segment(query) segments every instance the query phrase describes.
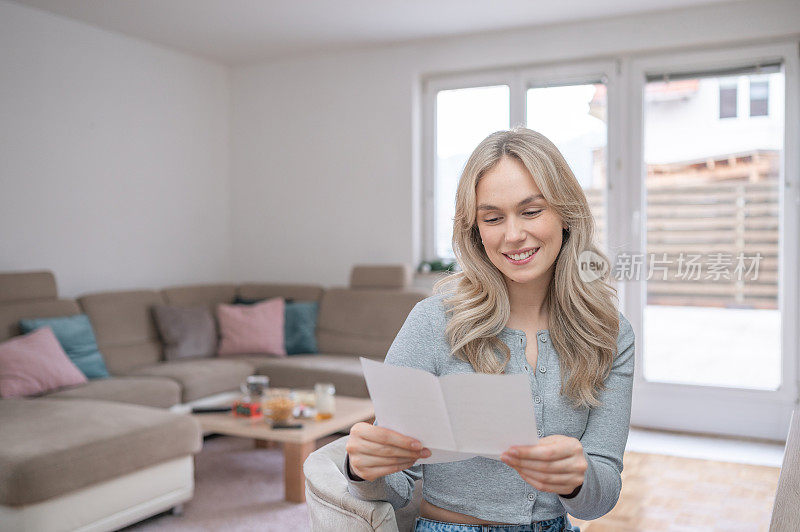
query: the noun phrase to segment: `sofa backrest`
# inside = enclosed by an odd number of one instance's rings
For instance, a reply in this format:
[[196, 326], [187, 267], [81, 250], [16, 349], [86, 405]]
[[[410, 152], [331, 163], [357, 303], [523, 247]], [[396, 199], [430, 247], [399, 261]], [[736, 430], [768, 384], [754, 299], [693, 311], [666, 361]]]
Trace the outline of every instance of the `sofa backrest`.
[[107, 368], [112, 375], [122, 375], [138, 366], [156, 363], [162, 359], [163, 347], [152, 314], [152, 305], [165, 304], [163, 296], [158, 291], [148, 290], [129, 290], [97, 293], [85, 295], [79, 298], [78, 302], [83, 310], [89, 317], [97, 339], [99, 349], [105, 360]]
[[14, 272], [0, 273], [0, 341], [4, 341], [20, 334], [18, 323], [20, 319], [69, 316], [82, 313], [77, 301], [70, 299], [58, 299], [55, 279], [53, 273], [49, 271], [36, 271], [34, 272]]
[[319, 302], [324, 292], [322, 285], [299, 284], [259, 283], [245, 283], [240, 285], [237, 290], [237, 295], [243, 298], [252, 299], [257, 299], [278, 297], [291, 298], [297, 302]]
[[354, 266], [351, 275], [351, 286], [347, 288], [332, 288], [325, 290], [320, 305], [317, 327], [318, 350], [323, 353], [348, 354], [383, 359], [413, 306], [430, 294], [409, 289], [410, 271], [405, 265]]
[[213, 313], [217, 304], [222, 303], [230, 304], [234, 299], [236, 292], [237, 285], [232, 283], [225, 283], [221, 284], [207, 284], [187, 285], [164, 288], [161, 293], [165, 300], [167, 305], [184, 307], [193, 306], [207, 305]]
[[216, 318], [216, 306], [220, 303], [232, 303], [237, 292], [243, 297], [267, 297], [280, 296], [306, 300], [321, 293], [322, 287], [310, 285], [250, 284], [239, 286], [235, 284], [216, 284], [173, 286], [158, 291], [152, 290], [118, 291], [89, 294], [78, 299], [81, 308], [89, 317], [94, 329], [100, 350], [103, 354], [109, 371], [113, 375], [122, 375], [139, 366], [157, 363], [163, 360], [163, 347], [152, 310], [153, 305], [188, 306], [206, 305]]
[[0, 273], [0, 341], [19, 334], [17, 323], [19, 319], [70, 315], [86, 313], [89, 317], [109, 371], [113, 375], [122, 375], [136, 367], [161, 361], [163, 349], [152, 311], [153, 305], [161, 304], [179, 306], [207, 305], [214, 315], [218, 303], [231, 303], [236, 295], [251, 299], [277, 297], [291, 298], [297, 301], [318, 301], [320, 305], [317, 326], [317, 339], [319, 352], [383, 358], [414, 304], [430, 295], [424, 292], [408, 289], [410, 270], [406, 266], [381, 265], [377, 266], [355, 266], [351, 272], [351, 287], [325, 289], [319, 285], [269, 283], [213, 284], [168, 287], [162, 290], [131, 290], [87, 294], [75, 300], [57, 299], [55, 279], [51, 271]]
[[396, 265], [356, 265], [351, 269], [350, 284], [350, 289], [395, 289], [402, 290], [407, 288], [411, 284], [412, 272], [410, 266], [403, 264]]

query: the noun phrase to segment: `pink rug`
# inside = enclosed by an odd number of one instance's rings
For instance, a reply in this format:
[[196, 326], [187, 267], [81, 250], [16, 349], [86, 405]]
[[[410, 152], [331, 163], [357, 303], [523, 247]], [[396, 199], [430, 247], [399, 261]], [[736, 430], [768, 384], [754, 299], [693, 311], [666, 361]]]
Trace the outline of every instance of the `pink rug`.
[[[224, 436], [214, 436], [206, 439], [201, 453], [195, 456], [195, 489], [193, 499], [184, 505], [184, 513], [181, 517], [163, 513], [122, 529], [127, 532], [150, 531], [302, 531], [311, 530], [306, 504], [295, 504], [284, 501], [283, 478], [283, 456], [281, 447], [267, 449], [255, 448], [253, 440]], [[318, 448], [343, 436], [335, 435], [318, 441]]]

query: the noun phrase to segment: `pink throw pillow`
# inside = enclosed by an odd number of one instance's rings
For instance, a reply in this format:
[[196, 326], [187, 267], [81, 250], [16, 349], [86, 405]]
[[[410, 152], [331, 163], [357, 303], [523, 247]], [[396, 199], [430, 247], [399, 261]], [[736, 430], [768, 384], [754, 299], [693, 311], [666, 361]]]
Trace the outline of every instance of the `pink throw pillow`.
[[7, 398], [34, 395], [66, 386], [89, 382], [86, 377], [68, 357], [49, 325], [36, 330], [28, 334], [13, 338], [0, 344], [0, 397]]
[[280, 356], [287, 356], [284, 341], [284, 319], [285, 302], [283, 298], [274, 298], [252, 305], [234, 305], [220, 304], [217, 309], [221, 337], [218, 352], [219, 356], [242, 354], [268, 354]]

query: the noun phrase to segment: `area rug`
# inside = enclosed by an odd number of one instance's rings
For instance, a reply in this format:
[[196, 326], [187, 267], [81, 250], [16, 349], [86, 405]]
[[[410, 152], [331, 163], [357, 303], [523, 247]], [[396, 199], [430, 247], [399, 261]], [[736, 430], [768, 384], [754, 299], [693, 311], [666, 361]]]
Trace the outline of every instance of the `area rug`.
[[[126, 532], [166, 531], [309, 531], [310, 525], [306, 504], [289, 503], [284, 500], [283, 477], [283, 457], [281, 448], [256, 448], [253, 440], [227, 436], [211, 435], [204, 440], [203, 450], [195, 457], [195, 490], [193, 499], [184, 505], [184, 513], [180, 516], [163, 513], [122, 529]], [[318, 441], [318, 447], [340, 438], [341, 433]]]

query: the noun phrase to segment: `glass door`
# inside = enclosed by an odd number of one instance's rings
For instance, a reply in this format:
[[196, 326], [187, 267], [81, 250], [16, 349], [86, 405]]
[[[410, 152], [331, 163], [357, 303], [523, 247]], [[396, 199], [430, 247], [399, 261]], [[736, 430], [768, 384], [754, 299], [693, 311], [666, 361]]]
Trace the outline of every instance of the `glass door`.
[[691, 431], [779, 439], [785, 437], [791, 410], [797, 398], [797, 343], [786, 340], [797, 336], [796, 245], [797, 236], [796, 207], [787, 175], [787, 67], [780, 50], [761, 50], [743, 54], [696, 55], [641, 59], [632, 70], [641, 103], [640, 136], [638, 191], [638, 250], [620, 255], [615, 262], [618, 277], [636, 285], [629, 296], [642, 332], [637, 340], [637, 379], [632, 424]]

